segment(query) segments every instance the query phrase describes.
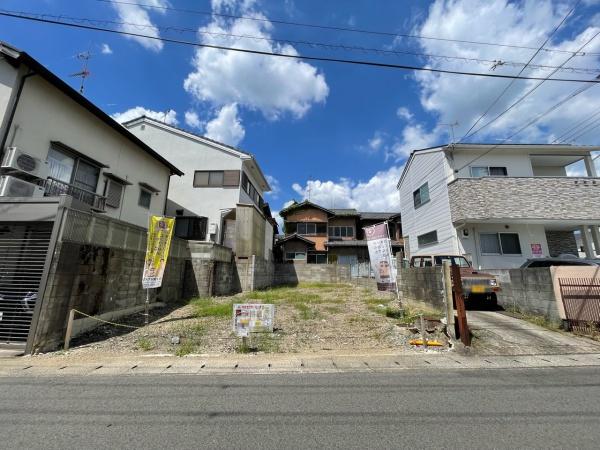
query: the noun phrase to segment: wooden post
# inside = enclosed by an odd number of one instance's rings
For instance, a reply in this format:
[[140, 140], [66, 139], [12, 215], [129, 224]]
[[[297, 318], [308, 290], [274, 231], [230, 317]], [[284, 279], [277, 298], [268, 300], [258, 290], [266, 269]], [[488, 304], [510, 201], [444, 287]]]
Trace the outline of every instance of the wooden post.
[[446, 305], [446, 311], [447, 331], [450, 336], [455, 339], [456, 337], [455, 329], [453, 297], [452, 293], [453, 293], [450, 261], [446, 260], [443, 263], [443, 274], [444, 290], [444, 294]]
[[75, 309], [70, 309], [69, 313], [64, 343], [64, 349], [65, 351], [69, 349], [72, 332], [73, 323], [75, 314]]
[[454, 297], [456, 304], [458, 325], [461, 342], [466, 346], [470, 346], [471, 342], [470, 329], [469, 331], [467, 320], [462, 287], [462, 283], [459, 265], [452, 265], [452, 284], [454, 293]]
[[426, 329], [423, 314], [419, 314], [420, 320], [420, 330], [422, 338], [423, 344], [423, 349], [426, 350], [428, 346], [427, 343]]

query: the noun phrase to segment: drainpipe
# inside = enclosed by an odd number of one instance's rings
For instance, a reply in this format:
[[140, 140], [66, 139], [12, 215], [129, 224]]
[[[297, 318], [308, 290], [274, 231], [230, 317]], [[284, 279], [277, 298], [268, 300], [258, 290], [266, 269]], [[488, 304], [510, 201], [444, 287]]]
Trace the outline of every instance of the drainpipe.
[[37, 73], [30, 71], [27, 74], [21, 75], [18, 88], [16, 94], [12, 100], [10, 107], [10, 111], [5, 117], [5, 123], [3, 124], [4, 132], [1, 137], [0, 146], [0, 161], [3, 159], [5, 151], [5, 147], [12, 124], [24, 85], [26, 80]]

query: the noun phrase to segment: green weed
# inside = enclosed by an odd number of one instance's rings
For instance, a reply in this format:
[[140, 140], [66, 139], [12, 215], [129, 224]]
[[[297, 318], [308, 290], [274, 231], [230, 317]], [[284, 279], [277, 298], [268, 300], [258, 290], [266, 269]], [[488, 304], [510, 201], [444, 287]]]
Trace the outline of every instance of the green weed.
[[200, 298], [191, 300], [189, 303], [194, 309], [194, 313], [196, 317], [232, 317], [232, 308], [233, 304], [232, 302], [222, 303], [218, 303], [213, 300], [209, 298]]
[[145, 337], [141, 337], [136, 340], [137, 347], [143, 351], [148, 351], [153, 350], [154, 346], [152, 342], [149, 338]]
[[185, 341], [179, 345], [175, 352], [175, 356], [181, 357], [190, 354], [194, 352], [196, 348], [196, 345], [191, 341], [187, 341], [188, 340]]
[[274, 353], [279, 352], [279, 342], [277, 338], [271, 334], [267, 333], [258, 333], [256, 334], [252, 334], [246, 341], [242, 340], [239, 341], [235, 349], [239, 353], [251, 353], [255, 352]]

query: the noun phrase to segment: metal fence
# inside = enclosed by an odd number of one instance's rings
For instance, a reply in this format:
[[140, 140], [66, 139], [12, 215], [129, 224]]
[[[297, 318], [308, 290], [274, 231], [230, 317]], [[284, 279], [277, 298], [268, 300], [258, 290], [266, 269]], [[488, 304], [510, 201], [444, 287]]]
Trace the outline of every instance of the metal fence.
[[566, 319], [570, 329], [587, 332], [600, 331], [600, 280], [596, 278], [559, 278], [559, 284], [564, 306]]

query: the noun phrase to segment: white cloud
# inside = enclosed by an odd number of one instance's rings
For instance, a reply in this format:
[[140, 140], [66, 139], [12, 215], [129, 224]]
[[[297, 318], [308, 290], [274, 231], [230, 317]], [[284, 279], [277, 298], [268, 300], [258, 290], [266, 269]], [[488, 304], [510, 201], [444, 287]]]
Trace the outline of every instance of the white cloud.
[[171, 125], [177, 125], [178, 123], [176, 110], [169, 110], [165, 112], [151, 110], [141, 106], [137, 106], [120, 113], [116, 113], [111, 116], [119, 123], [123, 123], [141, 116], [145, 116], [165, 123]]
[[274, 199], [277, 199], [281, 190], [279, 180], [273, 176], [269, 175], [265, 175], [267, 181], [271, 187], [271, 191], [267, 192], [266, 195], [268, 195]]
[[397, 109], [396, 116], [400, 118], [405, 120], [406, 121], [411, 121], [413, 117], [413, 115], [408, 108], [404, 107], [400, 107]]
[[198, 115], [195, 111], [189, 110], [185, 112], [184, 118], [185, 122], [189, 127], [195, 128], [199, 128], [203, 125]]
[[355, 182], [346, 178], [335, 181], [308, 180], [304, 186], [297, 183], [292, 184], [292, 189], [305, 199], [309, 197], [311, 201], [327, 208], [355, 208], [360, 211], [367, 211], [390, 212], [399, 211], [399, 198], [396, 188], [403, 166], [393, 166], [387, 170], [378, 172], [366, 182]]
[[[241, 107], [259, 111], [268, 119], [276, 120], [286, 113], [298, 118], [303, 117], [314, 104], [324, 103], [330, 91], [323, 75], [313, 66], [302, 61], [280, 57], [264, 56], [205, 48], [198, 48], [193, 59], [194, 70], [184, 80], [184, 88], [198, 100], [209, 103], [215, 107], [236, 103]], [[269, 21], [225, 20], [215, 17], [211, 23], [199, 29], [200, 32], [222, 33], [257, 36], [270, 39], [273, 26]], [[293, 46], [261, 40], [250, 40], [233, 37], [199, 34], [199, 38], [203, 43], [294, 55], [298, 54]], [[249, 9], [255, 2], [237, 2], [233, 0], [213, 0], [213, 7], [217, 10], [229, 10], [236, 7], [242, 10], [246, 16], [267, 19], [264, 15]]]
[[384, 138], [381, 133], [377, 132], [376, 132], [372, 138], [368, 140], [368, 146], [371, 150], [376, 151], [380, 150], [384, 144]]
[[[537, 48], [560, 22], [571, 6], [564, 3], [554, 3], [544, 0], [533, 0], [526, 2], [514, 2], [507, 0], [496, 0], [483, 3], [475, 0], [436, 0], [431, 6], [426, 17], [414, 30], [418, 34], [454, 39], [486, 41], [512, 43]], [[421, 73], [414, 75], [420, 86], [420, 99], [422, 107], [434, 116], [438, 124], [460, 122], [455, 129], [457, 140], [462, 136], [508, 84], [511, 80], [504, 80]], [[475, 136], [472, 141], [492, 141], [496, 138], [508, 136], [577, 88], [573, 83], [547, 82], [514, 109]], [[549, 141], [574, 123], [597, 109], [600, 104], [597, 93], [590, 89], [515, 137], [513, 141]], [[421, 49], [430, 54], [442, 54], [507, 61], [529, 61], [533, 50], [428, 40], [420, 40]], [[479, 126], [493, 118], [535, 85], [537, 81], [517, 81]], [[547, 47], [575, 50], [600, 30], [596, 24], [583, 29], [562, 39], [553, 39]], [[426, 63], [434, 68], [461, 69], [489, 72], [490, 66], [431, 59]], [[534, 59], [534, 64], [560, 65], [568, 58], [569, 54], [542, 52]], [[599, 57], [576, 57], [565, 65], [587, 68], [598, 67]], [[547, 69], [525, 70], [524, 75], [545, 77], [551, 73]], [[494, 73], [514, 74], [520, 71], [519, 67], [501, 66]], [[600, 37], [584, 48], [586, 52], [598, 52], [600, 48]], [[404, 132], [419, 134], [422, 141], [431, 141], [423, 129], [412, 128]], [[587, 79], [594, 76], [559, 71], [557, 75]], [[576, 20], [576, 15], [568, 19], [567, 26]], [[587, 136], [583, 143], [591, 142], [593, 136]], [[408, 150], [401, 146], [401, 155]]]
[[213, 11], [218, 12], [245, 12], [253, 8], [257, 2], [256, 0], [211, 0], [211, 6]]
[[105, 43], [104, 42], [101, 46], [101, 53], [107, 55], [109, 55], [113, 53], [113, 51], [109, 45]]
[[[125, 23], [120, 26], [120, 30], [126, 32], [146, 35], [154, 37], [159, 37], [159, 30], [150, 18], [149, 11], [156, 13], [165, 14], [165, 9], [150, 8], [146, 6], [155, 7], [168, 7], [170, 3], [166, 0], [130, 0], [127, 4], [123, 3], [111, 3], [112, 7], [116, 10], [120, 21]], [[163, 49], [163, 44], [160, 40], [144, 38], [133, 36], [124, 36], [137, 42], [147, 49], [153, 51], [158, 52]]]
[[207, 123], [205, 133], [207, 137], [226, 144], [236, 146], [244, 137], [245, 131], [238, 116], [238, 108], [236, 103], [232, 103], [221, 108], [213, 119]]

